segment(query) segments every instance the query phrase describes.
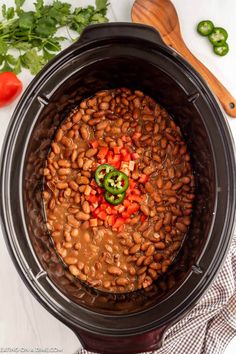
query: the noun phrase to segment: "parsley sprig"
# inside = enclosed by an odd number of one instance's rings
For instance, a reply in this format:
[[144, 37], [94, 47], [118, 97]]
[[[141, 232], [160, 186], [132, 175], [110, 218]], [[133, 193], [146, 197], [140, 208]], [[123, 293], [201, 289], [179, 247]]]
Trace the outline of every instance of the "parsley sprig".
[[22, 67], [29, 69], [32, 75], [37, 74], [45, 64], [61, 50], [61, 42], [69, 38], [57, 36], [58, 29], [65, 27], [75, 31], [80, 34], [86, 26], [90, 24], [103, 23], [108, 21], [106, 14], [108, 6], [108, 0], [96, 0], [96, 7], [90, 6], [85, 8], [79, 7], [72, 9], [69, 3], [54, 0], [51, 5], [45, 5], [43, 0], [38, 0], [34, 3], [35, 11], [24, 11], [23, 6], [25, 0], [15, 0], [15, 7], [8, 7], [4, 4], [2, 7], [2, 21], [0, 21], [0, 72], [12, 71], [17, 74], [21, 72]]

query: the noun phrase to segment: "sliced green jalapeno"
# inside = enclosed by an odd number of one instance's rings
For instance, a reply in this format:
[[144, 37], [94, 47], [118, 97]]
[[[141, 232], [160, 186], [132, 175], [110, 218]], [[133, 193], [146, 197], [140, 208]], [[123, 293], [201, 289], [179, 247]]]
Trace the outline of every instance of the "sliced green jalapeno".
[[225, 56], [229, 51], [229, 47], [227, 43], [225, 43], [221, 46], [214, 46], [213, 49], [215, 53], [216, 54], [220, 56]]
[[213, 22], [209, 20], [204, 20], [202, 21], [198, 24], [197, 29], [198, 33], [203, 36], [207, 36], [211, 34], [213, 32], [214, 26]]
[[215, 27], [212, 32], [208, 37], [210, 41], [213, 45], [214, 46], [222, 46], [226, 41], [228, 37], [228, 34], [226, 30], [220, 27]]
[[114, 170], [105, 175], [104, 180], [103, 187], [109, 192], [114, 195], [120, 194], [126, 191], [129, 185], [129, 180], [127, 175], [120, 171]]
[[124, 191], [124, 193], [116, 194], [115, 195], [107, 191], [106, 191], [104, 196], [105, 200], [111, 204], [116, 205], [120, 204], [121, 203], [122, 203], [125, 198], [126, 194]]
[[95, 174], [95, 180], [98, 185], [98, 186], [103, 187], [104, 181], [104, 179], [105, 175], [114, 170], [116, 169], [112, 166], [108, 164], [102, 164], [96, 169]]

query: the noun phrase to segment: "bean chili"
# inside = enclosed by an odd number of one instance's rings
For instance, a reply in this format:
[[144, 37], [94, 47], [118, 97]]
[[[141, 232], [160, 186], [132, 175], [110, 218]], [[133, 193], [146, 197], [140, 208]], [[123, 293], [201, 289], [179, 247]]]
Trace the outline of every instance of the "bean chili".
[[[83, 100], [75, 111], [61, 125], [57, 131], [44, 169], [45, 185], [43, 194], [48, 227], [58, 253], [73, 275], [91, 286], [104, 291], [117, 292], [127, 292], [147, 287], [168, 269], [180, 248], [190, 224], [194, 197], [194, 179], [188, 151], [179, 128], [165, 110], [150, 97], [137, 90], [133, 92], [125, 88], [97, 92], [93, 97]], [[105, 167], [111, 175], [117, 176], [110, 171], [122, 171], [128, 178], [128, 187], [119, 203], [111, 203], [107, 198], [111, 198], [115, 201], [121, 194], [115, 195], [105, 190], [103, 185], [106, 173], [103, 166], [99, 182], [95, 180], [95, 172], [100, 165], [110, 165], [115, 169]]]

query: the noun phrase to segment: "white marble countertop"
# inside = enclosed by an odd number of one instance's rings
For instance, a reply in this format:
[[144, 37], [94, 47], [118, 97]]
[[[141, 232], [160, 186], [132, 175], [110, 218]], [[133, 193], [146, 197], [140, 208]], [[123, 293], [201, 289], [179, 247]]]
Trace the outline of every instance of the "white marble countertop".
[[[7, 347], [12, 348], [57, 348], [63, 350], [63, 353], [70, 354], [76, 353], [80, 346], [77, 338], [72, 331], [65, 326], [45, 310], [35, 299], [26, 288], [14, 267], [6, 248], [1, 230], [0, 231], [0, 340], [0, 350]], [[235, 98], [236, 96], [236, 72], [235, 68], [236, 58], [236, 24], [235, 20], [236, 14], [236, 0], [190, 0], [173, 0], [179, 16], [183, 36], [187, 44], [194, 54], [207, 65], [229, 90]], [[207, 42], [196, 33], [195, 26], [201, 19], [211, 19], [214, 23], [227, 29], [229, 33], [229, 41], [230, 51], [228, 55], [223, 58], [215, 56]], [[109, 20], [114, 21], [130, 21], [130, 14], [132, 5], [135, 0], [110, 0]], [[16, 103], [0, 110], [0, 149], [2, 144], [5, 132]], [[236, 354], [236, 338], [234, 338], [226, 350], [225, 354]], [[23, 72], [20, 76], [25, 88], [33, 77], [27, 72]], [[78, 6], [93, 3], [93, 0], [89, 1], [83, 0], [69, 0], [70, 4]], [[229, 123], [236, 140], [236, 120], [228, 118]], [[0, 0], [0, 6], [5, 3], [10, 6], [14, 0]], [[26, 0], [26, 4], [30, 6], [33, 2]]]

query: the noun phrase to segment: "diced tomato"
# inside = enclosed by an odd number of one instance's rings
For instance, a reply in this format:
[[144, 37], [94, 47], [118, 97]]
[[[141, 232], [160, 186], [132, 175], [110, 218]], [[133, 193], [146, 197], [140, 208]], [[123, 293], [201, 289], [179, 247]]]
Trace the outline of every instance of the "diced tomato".
[[142, 174], [141, 174], [138, 181], [140, 183], [146, 183], [148, 179], [148, 175]]
[[97, 148], [98, 146], [98, 141], [96, 140], [92, 140], [91, 139], [90, 144], [92, 147], [93, 148]]
[[99, 213], [97, 215], [99, 219], [100, 217], [100, 219], [105, 221], [107, 217], [107, 214], [105, 210], [103, 210], [99, 211]]
[[98, 223], [96, 222], [98, 221], [97, 218], [93, 218], [95, 219], [91, 219], [90, 218], [89, 223], [91, 227], [96, 227]]
[[98, 151], [97, 158], [99, 159], [103, 159], [107, 156], [109, 149], [106, 147], [103, 147], [99, 148], [99, 153]]

